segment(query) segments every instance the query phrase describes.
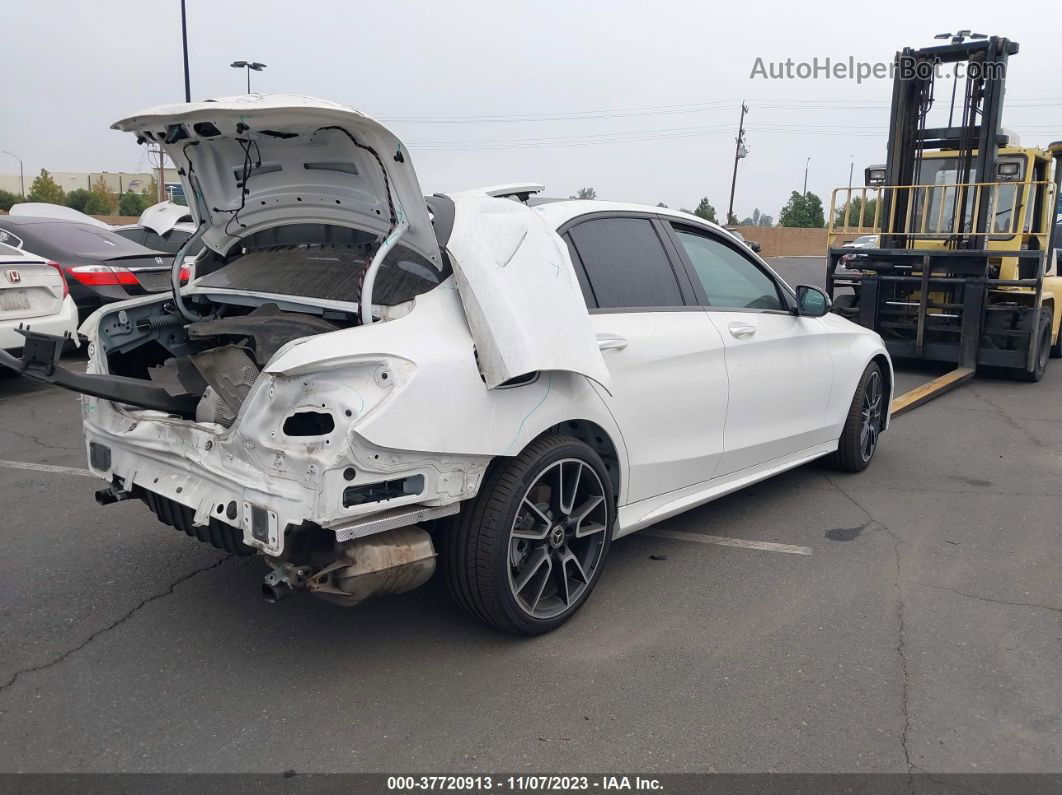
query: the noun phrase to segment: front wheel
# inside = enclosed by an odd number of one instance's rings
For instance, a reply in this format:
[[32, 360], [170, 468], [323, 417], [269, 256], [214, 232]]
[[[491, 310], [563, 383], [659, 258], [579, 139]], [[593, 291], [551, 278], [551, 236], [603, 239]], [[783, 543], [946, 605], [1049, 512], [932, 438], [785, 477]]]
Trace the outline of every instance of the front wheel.
[[1051, 328], [1051, 313], [1045, 310], [1041, 310], [1038, 320], [1036, 331], [1038, 338], [1038, 343], [1036, 359], [1031, 369], [1025, 369], [1017, 371], [1018, 377], [1022, 380], [1033, 382], [1039, 382], [1045, 374], [1049, 359], [1052, 345]]
[[609, 475], [599, 455], [585, 443], [570, 437], [546, 436], [535, 441], [514, 458], [495, 461], [477, 496], [446, 529], [443, 563], [448, 587], [456, 602], [470, 614], [498, 628], [515, 634], [538, 635], [559, 627], [584, 604], [602, 573], [610, 544], [615, 505]]
[[856, 390], [844, 425], [837, 450], [828, 460], [833, 467], [847, 472], [861, 472], [868, 467], [876, 450], [879, 436], [887, 409], [884, 382], [880, 366], [875, 362], [871, 362], [864, 371]]

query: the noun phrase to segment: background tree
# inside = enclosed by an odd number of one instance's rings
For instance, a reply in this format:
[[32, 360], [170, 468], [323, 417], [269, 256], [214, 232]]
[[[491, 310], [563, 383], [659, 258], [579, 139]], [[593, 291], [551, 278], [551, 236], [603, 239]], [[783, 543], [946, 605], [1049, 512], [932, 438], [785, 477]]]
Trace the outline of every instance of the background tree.
[[578, 190], [576, 194], [568, 197], [574, 199], [589, 200], [593, 200], [597, 198], [596, 190], [592, 187], [585, 187]]
[[131, 190], [129, 190], [120, 197], [118, 204], [118, 214], [125, 216], [138, 216], [150, 205], [148, 197], [141, 193], [136, 193]]
[[860, 225], [860, 211], [863, 210], [862, 227], [871, 227], [875, 226], [875, 214], [877, 210], [877, 199], [867, 197], [865, 209], [863, 209], [863, 196], [853, 195], [848, 205], [843, 205], [835, 211], [835, 224], [841, 225], [845, 224], [845, 207], [849, 206], [847, 224], [851, 227], [856, 227]]
[[6, 211], [10, 210], [11, 206], [23, 200], [22, 197], [14, 193], [4, 190], [0, 190], [0, 210]]
[[702, 197], [696, 208], [692, 214], [711, 222], [717, 222], [716, 214], [714, 208], [710, 203], [708, 197]]
[[112, 215], [116, 213], [118, 205], [117, 196], [112, 192], [101, 174], [92, 185], [89, 198], [82, 212], [92, 215]]
[[158, 202], [158, 183], [155, 177], [152, 176], [151, 180], [141, 193], [146, 197], [148, 207]]
[[64, 204], [65, 193], [62, 187], [58, 185], [45, 169], [41, 169], [40, 173], [31, 183], [28, 201], [33, 202], [40, 202], [56, 204]]
[[813, 228], [822, 228], [825, 224], [821, 199], [814, 193], [803, 194], [793, 191], [787, 204], [783, 207], [779, 217], [779, 224], [783, 226]]
[[659, 207], [664, 208], [668, 208], [667, 204], [662, 202], [658, 202], [656, 206]]
[[70, 207], [84, 213], [84, 208], [88, 201], [91, 195], [87, 189], [80, 188], [71, 191], [66, 194], [66, 206]]
[[748, 226], [771, 226], [773, 223], [773, 217], [764, 213], [762, 213], [756, 208], [751, 216], [744, 219], [741, 223], [741, 225]]

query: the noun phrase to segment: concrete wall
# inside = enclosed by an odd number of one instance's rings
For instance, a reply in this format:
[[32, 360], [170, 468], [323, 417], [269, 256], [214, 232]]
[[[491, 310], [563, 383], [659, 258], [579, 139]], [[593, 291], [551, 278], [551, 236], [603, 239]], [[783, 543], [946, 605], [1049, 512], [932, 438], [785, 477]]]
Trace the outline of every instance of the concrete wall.
[[787, 256], [816, 256], [825, 257], [827, 245], [826, 228], [806, 228], [771, 226], [739, 226], [735, 228], [747, 239], [758, 242], [761, 246], [761, 257]]

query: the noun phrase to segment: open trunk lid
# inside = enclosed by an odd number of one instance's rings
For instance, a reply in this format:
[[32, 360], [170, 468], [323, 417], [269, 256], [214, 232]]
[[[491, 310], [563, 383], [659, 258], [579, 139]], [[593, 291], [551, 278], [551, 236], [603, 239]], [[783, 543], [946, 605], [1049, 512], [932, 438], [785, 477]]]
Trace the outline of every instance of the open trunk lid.
[[177, 167], [194, 218], [207, 226], [202, 240], [214, 250], [224, 253], [235, 241], [269, 227], [298, 223], [318, 223], [361, 228], [383, 237], [402, 221], [409, 222], [401, 243], [442, 269], [442, 260], [415, 171], [403, 144], [385, 127], [351, 107], [305, 96], [253, 94], [211, 101], [163, 106], [146, 110], [115, 123], [112, 128], [137, 134], [141, 140], [160, 143]]

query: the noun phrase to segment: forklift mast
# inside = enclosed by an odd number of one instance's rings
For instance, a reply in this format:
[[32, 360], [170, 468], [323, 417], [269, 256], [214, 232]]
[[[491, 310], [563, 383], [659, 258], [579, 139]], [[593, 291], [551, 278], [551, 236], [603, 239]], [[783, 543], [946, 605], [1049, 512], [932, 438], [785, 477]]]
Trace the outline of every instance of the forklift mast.
[[[1007, 138], [1002, 132], [1002, 116], [1008, 58], [1018, 52], [1019, 44], [1006, 38], [993, 36], [987, 39], [955, 43], [918, 49], [907, 48], [896, 54], [885, 180], [888, 186], [910, 186], [918, 184], [923, 152], [927, 150], [953, 150], [957, 152], [957, 183], [990, 182], [995, 177], [997, 147], [1007, 145]], [[961, 101], [958, 126], [950, 126], [954, 115], [955, 93], [947, 127], [926, 128], [926, 120], [936, 100], [934, 88], [937, 78], [945, 64], [951, 64], [957, 89], [960, 68], [965, 70], [965, 85]], [[881, 220], [895, 219], [891, 226], [881, 243], [881, 248], [905, 248], [911, 238], [904, 222], [910, 218], [908, 204], [914, 197], [913, 192], [901, 190], [885, 193]], [[989, 202], [979, 202], [969, 233], [958, 235], [948, 243], [955, 248], [982, 248], [991, 223]], [[962, 192], [961, 205], [968, 201], [968, 193]], [[965, 218], [965, 206], [960, 206], [959, 217]]]

